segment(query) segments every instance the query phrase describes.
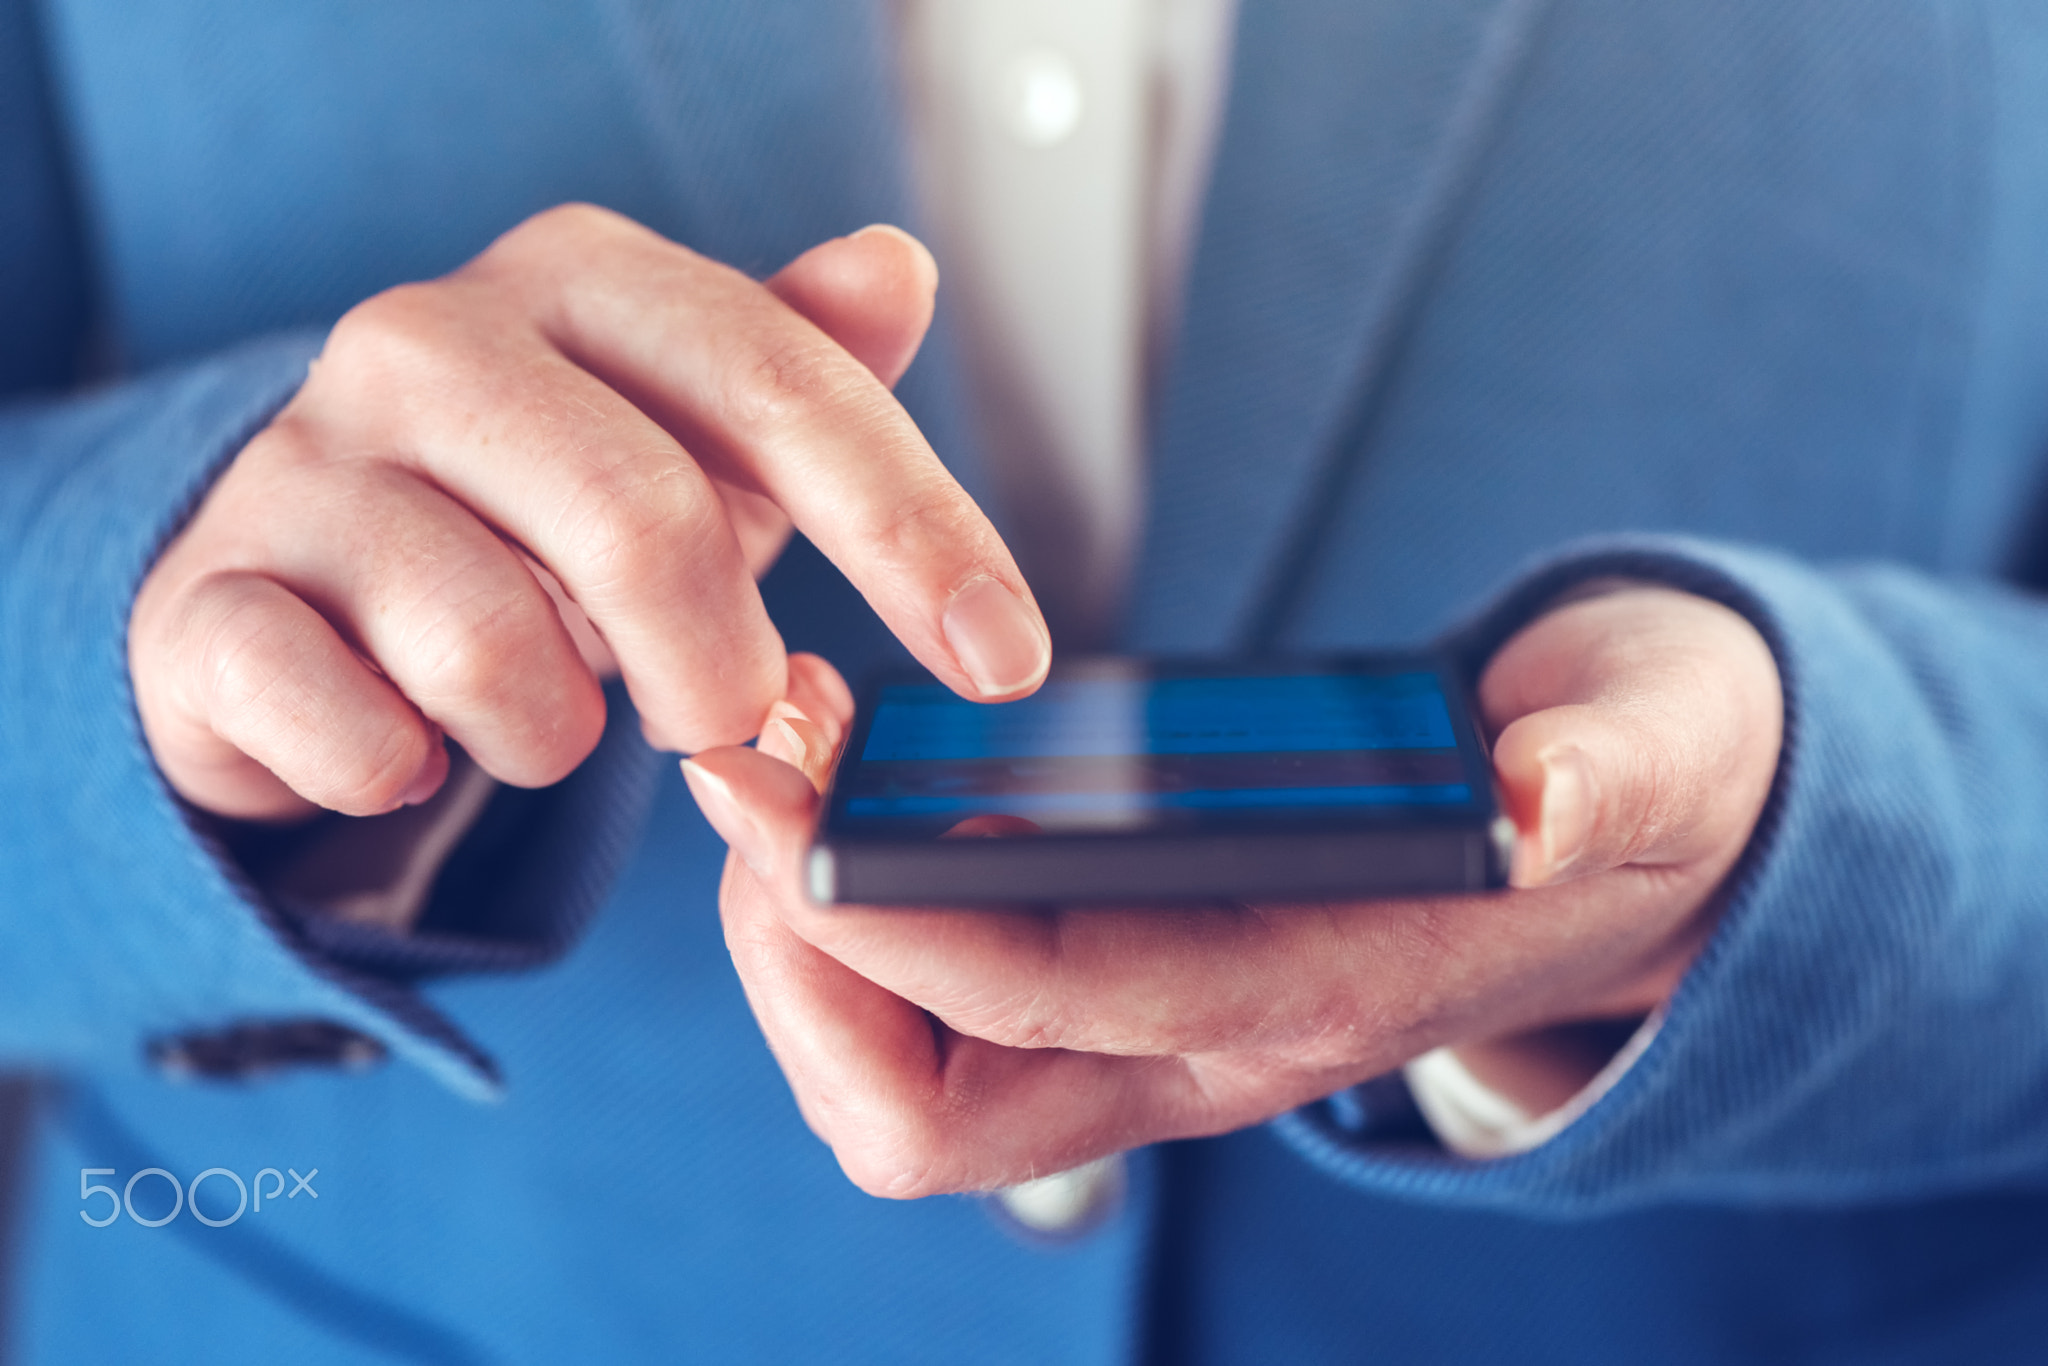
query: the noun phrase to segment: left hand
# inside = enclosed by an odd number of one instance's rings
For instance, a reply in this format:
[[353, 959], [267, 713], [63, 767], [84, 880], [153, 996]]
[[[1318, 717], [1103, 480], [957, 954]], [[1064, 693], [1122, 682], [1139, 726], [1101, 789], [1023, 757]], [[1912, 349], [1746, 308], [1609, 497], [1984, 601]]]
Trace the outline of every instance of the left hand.
[[1661, 587], [1630, 586], [1558, 607], [1517, 634], [1488, 665], [1479, 691], [1500, 784], [1521, 836], [1509, 893], [1316, 904], [1000, 910], [813, 907], [800, 889], [799, 862], [853, 705], [844, 684], [822, 659], [793, 656], [790, 693], [754, 749], [707, 750], [684, 764], [699, 805], [732, 847], [721, 896], [726, 938], [754, 1011], [808, 1121], [863, 1190], [897, 1198], [1010, 1185], [1141, 1144], [1239, 1129], [1393, 1068], [1439, 1045], [1457, 1045], [1486, 1080], [1513, 1085], [1554, 1025], [1643, 1014], [1668, 997], [1713, 926], [1719, 888], [1749, 839], [1775, 775], [1782, 728], [1781, 685], [1768, 647], [1749, 622], [1720, 605]]

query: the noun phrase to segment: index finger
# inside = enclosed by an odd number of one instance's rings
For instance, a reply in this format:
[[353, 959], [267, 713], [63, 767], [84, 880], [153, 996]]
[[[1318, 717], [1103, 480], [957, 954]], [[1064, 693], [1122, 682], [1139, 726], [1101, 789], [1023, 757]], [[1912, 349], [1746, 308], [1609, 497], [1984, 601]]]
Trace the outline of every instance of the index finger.
[[602, 250], [540, 256], [531, 266], [549, 285], [536, 310], [551, 341], [654, 417], [719, 478], [770, 496], [850, 580], [921, 663], [963, 696], [992, 700], [1022, 696], [1041, 683], [1051, 660], [1050, 636], [1034, 598], [995, 529], [934, 453], [906, 412], [867, 366], [761, 284], [620, 218], [606, 216], [581, 228], [602, 240]]

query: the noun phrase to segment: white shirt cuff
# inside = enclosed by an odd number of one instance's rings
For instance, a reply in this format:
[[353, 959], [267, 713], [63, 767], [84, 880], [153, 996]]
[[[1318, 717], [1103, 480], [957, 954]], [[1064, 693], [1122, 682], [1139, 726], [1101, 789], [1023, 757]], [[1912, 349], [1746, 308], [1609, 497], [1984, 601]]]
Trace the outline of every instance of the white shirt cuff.
[[1450, 1047], [1438, 1048], [1405, 1064], [1404, 1075], [1418, 1109], [1441, 1142], [1459, 1156], [1475, 1159], [1499, 1158], [1532, 1150], [1556, 1136], [1599, 1101], [1647, 1049], [1664, 1022], [1664, 1011], [1660, 1008], [1649, 1015], [1628, 1040], [1579, 1092], [1548, 1114], [1534, 1115], [1512, 1100], [1478, 1080]]

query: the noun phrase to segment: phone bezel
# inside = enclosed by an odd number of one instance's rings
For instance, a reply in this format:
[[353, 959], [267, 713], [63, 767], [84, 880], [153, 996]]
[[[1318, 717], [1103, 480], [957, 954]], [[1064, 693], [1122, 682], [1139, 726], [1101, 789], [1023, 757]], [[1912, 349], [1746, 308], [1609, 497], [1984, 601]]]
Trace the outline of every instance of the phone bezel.
[[864, 680], [841, 762], [825, 795], [807, 869], [810, 892], [820, 902], [876, 899], [846, 895], [849, 869], [862, 868], [871, 888], [877, 876], [894, 901], [910, 903], [1039, 900], [1050, 890], [1127, 900], [1207, 895], [1313, 894], [1317, 888], [1373, 894], [1500, 886], [1511, 854], [1512, 825], [1504, 821], [1485, 740], [1465, 680], [1449, 659], [1432, 652], [1364, 652], [1250, 660], [1099, 656], [1064, 662], [1053, 669], [1052, 680], [1111, 673], [1148, 678], [1431, 672], [1443, 693], [1471, 800], [1458, 804], [1411, 804], [1257, 813], [1202, 811], [1152, 825], [1093, 830], [1053, 830], [1018, 838], [947, 839], [935, 834], [885, 830], [845, 813], [846, 775], [860, 762], [884, 687], [935, 681], [921, 669], [887, 669]]

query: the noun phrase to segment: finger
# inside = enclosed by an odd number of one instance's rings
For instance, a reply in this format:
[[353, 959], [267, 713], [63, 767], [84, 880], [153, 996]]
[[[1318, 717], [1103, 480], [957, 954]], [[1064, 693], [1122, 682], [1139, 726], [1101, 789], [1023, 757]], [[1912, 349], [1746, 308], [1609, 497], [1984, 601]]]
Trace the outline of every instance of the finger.
[[771, 291], [864, 364], [883, 385], [893, 388], [918, 351], [933, 316], [938, 280], [937, 264], [922, 243], [901, 228], [878, 223], [808, 250], [766, 282]]
[[480, 259], [482, 278], [528, 281], [531, 308], [556, 346], [660, 420], [721, 479], [764, 493], [849, 577], [890, 628], [936, 675], [966, 696], [993, 699], [1019, 696], [1038, 686], [1050, 662], [1050, 639], [1034, 600], [999, 537], [875, 375], [818, 327], [751, 279], [675, 246], [622, 219], [589, 209], [570, 216], [545, 216]]
[[1517, 885], [1539, 885], [1627, 864], [1666, 865], [1729, 857], [1744, 844], [1775, 770], [1782, 723], [1781, 691], [1769, 648], [1748, 621], [1723, 606], [1669, 590], [1640, 588], [1569, 605], [1537, 621], [1502, 648], [1482, 682], [1482, 703], [1493, 717], [1511, 717], [1494, 746], [1495, 763], [1508, 804], [1525, 836], [1512, 874]]
[[771, 569], [788, 543], [794, 527], [785, 513], [766, 495], [714, 479], [714, 486], [722, 500], [749, 573], [757, 581]]
[[[937, 1070], [936, 1041], [927, 1018], [916, 1008], [865, 981], [793, 935], [764, 904], [760, 885], [737, 858], [730, 861], [720, 895], [725, 942], [751, 1007], [810, 1127], [828, 1144], [866, 1130], [917, 1077]], [[693, 791], [703, 788], [702, 773], [691, 776]]]
[[853, 708], [852, 697], [835, 669], [815, 654], [791, 655], [789, 695], [771, 707], [769, 718], [756, 745], [756, 752], [779, 760], [801, 771], [820, 794], [828, 785]]
[[854, 720], [855, 703], [852, 693], [839, 672], [827, 661], [818, 655], [802, 652], [789, 656], [789, 700], [802, 709], [806, 715], [828, 730], [836, 745]]
[[[932, 317], [938, 271], [927, 250], [908, 234], [887, 225], [876, 225], [811, 249], [766, 282], [768, 289], [866, 365], [884, 385], [893, 387], [916, 354]], [[781, 508], [764, 495], [720, 480], [717, 484], [750, 569], [757, 579], [778, 559], [793, 527]]]
[[836, 746], [825, 730], [786, 701], [775, 705], [756, 745], [757, 753], [779, 760], [801, 772], [816, 792], [822, 794], [827, 787], [836, 758]]
[[[1050, 1174], [1144, 1142], [1221, 1131], [1286, 1107], [1260, 1095], [1247, 1110], [1213, 1072], [1205, 1085], [1188, 1065], [1053, 1049], [1019, 1050], [957, 1035], [912, 1004], [874, 984], [793, 934], [771, 906], [772, 894], [737, 857], [729, 865], [720, 900], [726, 940], [748, 999], [808, 1124], [834, 1151], [850, 1179], [873, 1195], [897, 1198], [1000, 1187]], [[717, 780], [693, 762], [691, 784], [704, 801]]]
[[[937, 280], [936, 265], [923, 245], [902, 230], [877, 224], [811, 249], [768, 281], [767, 288], [867, 366], [883, 384], [892, 388], [915, 356], [931, 320]], [[719, 486], [748, 564], [757, 578], [766, 572], [785, 546], [793, 526], [780, 507], [763, 495], [722, 482]]]
[[[1636, 905], [1641, 896], [1615, 883], [1601, 897], [1546, 890], [1512, 906], [1487, 898], [1272, 908], [1090, 909], [1071, 914], [808, 907], [790, 872], [817, 803], [807, 784], [786, 766], [749, 750], [721, 750], [697, 756], [686, 768], [701, 806], [747, 868], [748, 883], [787, 931], [866, 984], [928, 1011], [939, 1023], [944, 1080], [989, 1106], [986, 1128], [960, 1121], [943, 1130], [956, 1145], [1016, 1156], [1056, 1152], [1078, 1161], [1126, 1143], [1216, 1131], [1260, 1120], [1454, 1039], [1483, 1036], [1550, 1018], [1560, 1002], [1621, 995], [1669, 927], [1634, 914], [1564, 974], [1540, 970]], [[1086, 1056], [1117, 1078], [1115, 1095], [1043, 1116], [1028, 1103], [1002, 1108], [1003, 1086], [1026, 1095], [1016, 1052], [1055, 1059]], [[888, 1058], [869, 1059], [838, 1039], [810, 1067], [853, 1066], [869, 1086], [883, 1086]], [[985, 1165], [945, 1169], [960, 1187], [1019, 1177], [991, 1155]], [[900, 1078], [868, 1117], [875, 1128], [917, 1093]], [[895, 1121], [915, 1138], [897, 1145], [928, 1151], [915, 1109]], [[1086, 1088], [1102, 1075], [1093, 1070], [1062, 1083]], [[763, 1002], [764, 1027], [773, 1030], [772, 1003]]]
[[[816, 818], [818, 794], [789, 764], [779, 728], [763, 750], [721, 749], [696, 755], [686, 768], [706, 816], [758, 878], [775, 891], [778, 909], [793, 932], [863, 976], [930, 1011], [962, 1034], [1021, 1048], [1057, 1047], [1128, 1056], [1180, 1055], [1298, 1042], [1298, 1019], [1331, 1025], [1401, 964], [1420, 960], [1439, 944], [1433, 933], [1392, 915], [1339, 915], [1327, 907], [1305, 906], [1264, 913], [1234, 905], [1052, 911], [981, 908], [960, 912], [809, 905], [797, 873]], [[1317, 973], [1300, 972], [1303, 962], [1320, 965]]]
[[277, 820], [303, 813], [309, 804], [355, 815], [375, 815], [430, 796], [448, 771], [439, 733], [391, 684], [371, 671], [322, 616], [275, 581], [250, 573], [224, 573], [201, 578], [169, 613], [161, 640], [137, 644], [171, 662], [166, 669], [136, 667], [136, 677], [163, 677], [163, 688], [138, 688], [138, 705], [154, 750], [172, 787], [201, 807], [234, 819]]
[[574, 601], [553, 573], [515, 545], [514, 551], [554, 604], [582, 660], [593, 675], [604, 682], [620, 677], [616, 658], [588, 616]]
[[318, 490], [300, 489], [308, 508], [286, 536], [269, 538], [260, 552], [269, 572], [340, 628], [427, 718], [449, 733], [492, 777], [532, 788], [558, 782], [595, 748], [605, 721], [604, 697], [555, 603], [515, 551], [448, 495], [390, 464], [362, 461], [326, 463]]
[[[368, 444], [390, 450], [517, 542], [551, 571], [609, 646], [652, 740], [684, 751], [753, 737], [785, 686], [783, 651], [718, 488], [667, 432], [619, 394], [547, 346], [486, 291], [466, 294], [445, 285], [389, 292], [352, 312], [331, 336], [328, 350], [343, 362], [315, 374], [319, 392], [291, 414], [326, 449]], [[358, 430], [362, 412], [399, 413], [381, 429]]]

